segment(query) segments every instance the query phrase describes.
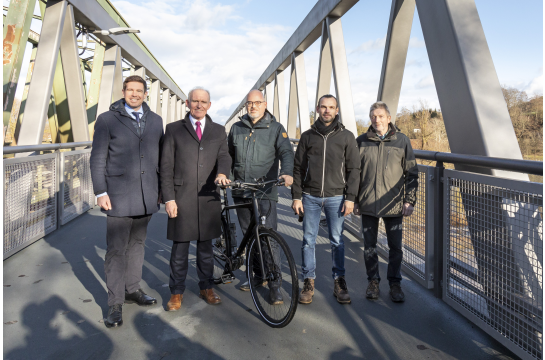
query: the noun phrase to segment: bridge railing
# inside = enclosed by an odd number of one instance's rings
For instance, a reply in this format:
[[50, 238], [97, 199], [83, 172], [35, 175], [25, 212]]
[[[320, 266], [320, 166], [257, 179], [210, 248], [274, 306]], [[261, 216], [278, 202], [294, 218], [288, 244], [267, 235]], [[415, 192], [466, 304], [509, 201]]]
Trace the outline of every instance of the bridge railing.
[[4, 197], [4, 243], [3, 258], [5, 259], [25, 247], [40, 239], [93, 207], [95, 202], [90, 172], [90, 148], [92, 141], [87, 142], [35, 145], [11, 147], [4, 147], [3, 154], [32, 153], [28, 156], [8, 158], [3, 160], [4, 179], [3, 183]]
[[[495, 158], [415, 150], [416, 159], [435, 161], [435, 166], [419, 165], [419, 186], [414, 214], [403, 221], [403, 257], [402, 268], [410, 277], [428, 289], [433, 289], [436, 295], [523, 359], [541, 359], [543, 346], [543, 187], [541, 183], [509, 179], [469, 172], [445, 169], [444, 163], [509, 171], [543, 176], [543, 162]], [[348, 231], [363, 241], [360, 217], [352, 214], [345, 222]], [[383, 257], [388, 258], [388, 246], [384, 225], [381, 219], [379, 230], [378, 251]], [[290, 138], [295, 149], [299, 140]]]

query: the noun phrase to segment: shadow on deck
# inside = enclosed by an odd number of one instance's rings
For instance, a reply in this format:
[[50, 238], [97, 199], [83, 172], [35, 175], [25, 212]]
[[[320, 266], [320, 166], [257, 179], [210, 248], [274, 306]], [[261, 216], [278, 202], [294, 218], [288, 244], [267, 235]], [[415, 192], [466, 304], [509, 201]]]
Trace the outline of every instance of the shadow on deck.
[[[405, 304], [396, 304], [389, 301], [387, 280], [382, 282], [380, 299], [371, 303], [365, 297], [366, 278], [361, 242], [345, 231], [346, 277], [352, 300], [352, 305], [339, 305], [333, 295], [330, 248], [326, 233], [321, 229], [317, 243], [317, 265], [316, 293], [312, 305], [299, 305], [293, 322], [284, 329], [272, 329], [262, 322], [255, 311], [250, 294], [237, 289], [245, 280], [243, 272], [237, 270], [237, 280], [231, 284], [218, 286], [217, 291], [224, 301], [218, 306], [209, 306], [198, 297], [196, 270], [190, 269], [182, 309], [177, 312], [165, 312], [164, 308], [170, 296], [168, 285], [171, 241], [166, 240], [166, 215], [164, 208], [152, 218], [148, 230], [142, 287], [147, 293], [158, 299], [158, 305], [146, 308], [135, 305], [124, 305], [124, 325], [117, 329], [107, 329], [102, 321], [107, 311], [107, 294], [104, 280], [103, 261], [105, 253], [106, 220], [96, 207], [53, 233], [4, 261], [4, 359], [172, 359], [182, 357], [186, 359], [450, 359], [510, 359], [516, 357], [489, 336], [404, 274]], [[290, 245], [296, 261], [300, 265], [302, 228], [288, 206], [278, 204], [279, 229]], [[195, 268], [195, 247], [191, 246], [190, 266]], [[386, 275], [386, 263], [381, 259], [380, 272]], [[288, 193], [284, 189], [281, 196], [288, 199]]]

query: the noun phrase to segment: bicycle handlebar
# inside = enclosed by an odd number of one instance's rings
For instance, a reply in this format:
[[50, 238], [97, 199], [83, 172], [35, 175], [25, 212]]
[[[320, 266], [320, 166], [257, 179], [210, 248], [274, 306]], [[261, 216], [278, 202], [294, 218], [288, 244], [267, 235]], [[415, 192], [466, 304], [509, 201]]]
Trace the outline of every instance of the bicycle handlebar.
[[218, 185], [220, 188], [225, 189], [229, 188], [229, 187], [233, 189], [242, 189], [256, 187], [263, 187], [269, 184], [274, 183], [274, 186], [282, 186], [286, 183], [284, 179], [274, 179], [276, 180], [263, 181], [257, 180], [257, 182], [255, 183], [242, 182], [237, 180], [230, 183], [226, 185]]

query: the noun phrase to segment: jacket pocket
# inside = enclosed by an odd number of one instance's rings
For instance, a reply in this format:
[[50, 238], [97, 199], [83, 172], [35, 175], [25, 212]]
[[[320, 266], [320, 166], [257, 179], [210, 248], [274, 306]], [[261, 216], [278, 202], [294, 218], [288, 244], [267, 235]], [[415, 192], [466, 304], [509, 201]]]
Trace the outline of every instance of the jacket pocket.
[[179, 178], [174, 178], [173, 181], [175, 186], [179, 186], [183, 185], [183, 179]]
[[124, 174], [125, 172], [125, 168], [123, 167], [108, 167], [110, 168], [106, 168], [105, 176], [120, 176]]

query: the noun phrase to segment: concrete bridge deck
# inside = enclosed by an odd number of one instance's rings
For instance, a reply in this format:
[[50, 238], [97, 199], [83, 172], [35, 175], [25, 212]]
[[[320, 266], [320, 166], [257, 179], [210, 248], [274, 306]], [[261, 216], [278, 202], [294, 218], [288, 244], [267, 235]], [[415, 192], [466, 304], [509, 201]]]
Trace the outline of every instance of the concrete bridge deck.
[[[102, 321], [107, 311], [107, 296], [103, 271], [103, 261], [105, 253], [105, 218], [96, 207], [53, 233], [4, 261], [4, 345], [3, 354], [5, 359], [225, 359], [515, 359], [511, 352], [407, 276], [403, 282], [407, 300], [402, 305], [389, 301], [387, 281], [381, 282], [381, 298], [373, 303], [365, 298], [366, 279], [361, 242], [345, 231], [347, 281], [352, 299], [352, 305], [340, 305], [332, 295], [330, 250], [325, 232], [321, 229], [317, 247], [317, 268], [316, 293], [312, 305], [299, 305], [294, 320], [286, 328], [272, 329], [263, 323], [256, 312], [249, 293], [240, 291], [238, 287], [246, 279], [241, 271], [237, 272], [238, 278], [233, 284], [217, 286], [217, 291], [224, 301], [219, 306], [210, 306], [199, 299], [196, 272], [190, 268], [182, 310], [168, 313], [164, 308], [169, 298], [168, 279], [171, 242], [165, 239], [167, 215], [163, 209], [153, 217], [149, 225], [142, 285], [145, 291], [158, 299], [158, 304], [152, 307], [124, 306], [124, 325], [117, 329], [107, 329]], [[279, 230], [291, 246], [296, 262], [300, 265], [300, 242], [303, 230], [289, 207], [288, 193], [284, 190], [279, 205]], [[386, 275], [386, 263], [381, 259], [380, 272]]]

